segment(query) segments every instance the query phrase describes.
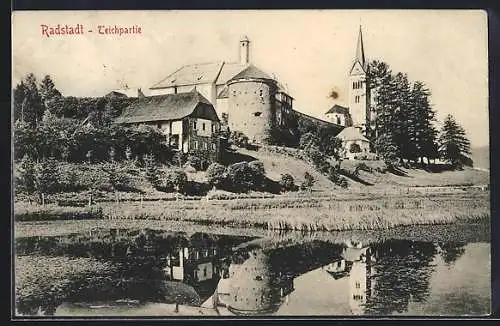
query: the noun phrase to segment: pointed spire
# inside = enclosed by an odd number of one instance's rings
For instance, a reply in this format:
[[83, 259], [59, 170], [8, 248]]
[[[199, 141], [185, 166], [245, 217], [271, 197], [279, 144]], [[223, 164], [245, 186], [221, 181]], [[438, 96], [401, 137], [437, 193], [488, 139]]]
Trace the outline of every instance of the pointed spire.
[[358, 40], [357, 45], [355, 62], [359, 62], [362, 66], [364, 69], [365, 65], [365, 58], [363, 41], [362, 34], [362, 26], [360, 25], [359, 29]]

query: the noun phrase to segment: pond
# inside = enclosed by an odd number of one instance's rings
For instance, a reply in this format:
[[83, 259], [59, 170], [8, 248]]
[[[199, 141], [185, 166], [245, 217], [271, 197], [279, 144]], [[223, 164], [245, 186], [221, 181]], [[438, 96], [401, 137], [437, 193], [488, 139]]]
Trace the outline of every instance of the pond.
[[[428, 236], [434, 230], [447, 231], [446, 227], [426, 227], [426, 236], [370, 237], [362, 241], [334, 235], [325, 236], [297, 235], [240, 236], [199, 232], [192, 233], [147, 229], [100, 229], [65, 235], [16, 238], [16, 312], [21, 315], [70, 316], [199, 316], [323, 315], [338, 316], [367, 315], [485, 315], [490, 313], [491, 292], [490, 279], [490, 244], [488, 236], [467, 239], [439, 234]], [[407, 228], [406, 233], [415, 234]], [[414, 227], [419, 231], [425, 227]]]

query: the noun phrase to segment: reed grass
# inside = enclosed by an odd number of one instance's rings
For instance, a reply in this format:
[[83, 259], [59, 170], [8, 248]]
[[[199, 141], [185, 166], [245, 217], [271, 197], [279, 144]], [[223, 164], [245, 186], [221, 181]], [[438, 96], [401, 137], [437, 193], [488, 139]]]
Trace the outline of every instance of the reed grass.
[[358, 196], [347, 199], [336, 196], [311, 196], [307, 197], [281, 196], [270, 198], [243, 198], [236, 200], [165, 201], [123, 202], [107, 202], [88, 207], [62, 207], [53, 205], [41, 206], [21, 204], [15, 206], [15, 217], [17, 221], [29, 221], [63, 219], [114, 219], [137, 220], [190, 222], [208, 225], [212, 224], [235, 227], [254, 227], [272, 230], [294, 230], [313, 231], [358, 230], [387, 229], [402, 225], [444, 224], [467, 221], [476, 221], [489, 218], [490, 214], [489, 196], [485, 193], [463, 194], [459, 193], [439, 196], [404, 196], [380, 197]]
[[159, 203], [146, 203], [139, 205], [116, 206], [111, 204], [103, 207], [103, 215], [108, 218], [115, 219], [121, 219], [170, 220], [243, 227], [254, 227], [275, 230], [325, 231], [360, 230], [387, 229], [403, 225], [447, 224], [458, 222], [483, 220], [489, 218], [489, 203], [487, 198], [460, 198], [429, 199], [425, 198], [415, 199], [404, 199], [398, 198], [382, 200], [338, 201], [334, 202], [314, 200], [277, 200], [273, 199], [220, 202], [178, 203], [174, 205], [163, 205]]

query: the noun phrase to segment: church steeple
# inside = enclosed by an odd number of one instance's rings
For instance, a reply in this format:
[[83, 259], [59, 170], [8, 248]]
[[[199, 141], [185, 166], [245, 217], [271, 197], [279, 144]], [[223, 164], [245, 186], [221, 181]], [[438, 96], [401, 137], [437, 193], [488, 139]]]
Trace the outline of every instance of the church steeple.
[[359, 29], [359, 31], [357, 45], [356, 52], [355, 63], [358, 62], [360, 63], [363, 68], [365, 68], [365, 58], [363, 41], [362, 32], [362, 28], [360, 24]]

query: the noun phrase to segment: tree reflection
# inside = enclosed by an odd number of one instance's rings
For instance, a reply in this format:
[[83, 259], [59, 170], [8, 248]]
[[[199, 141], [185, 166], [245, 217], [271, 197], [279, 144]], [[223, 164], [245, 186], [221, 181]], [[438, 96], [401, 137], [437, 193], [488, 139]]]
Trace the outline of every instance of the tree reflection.
[[371, 279], [374, 284], [372, 294], [365, 304], [365, 314], [388, 315], [395, 313], [402, 313], [407, 311], [408, 305], [411, 300], [415, 302], [422, 302], [426, 300], [429, 294], [429, 287], [430, 277], [433, 270], [432, 262], [437, 252], [436, 248], [433, 243], [426, 242], [399, 240], [391, 240], [376, 244], [372, 247], [377, 261], [373, 262], [374, 272]]
[[440, 253], [441, 256], [443, 260], [447, 265], [451, 265], [452, 264], [465, 253], [465, 245], [464, 243], [452, 242], [449, 242], [445, 243], [439, 243]]

